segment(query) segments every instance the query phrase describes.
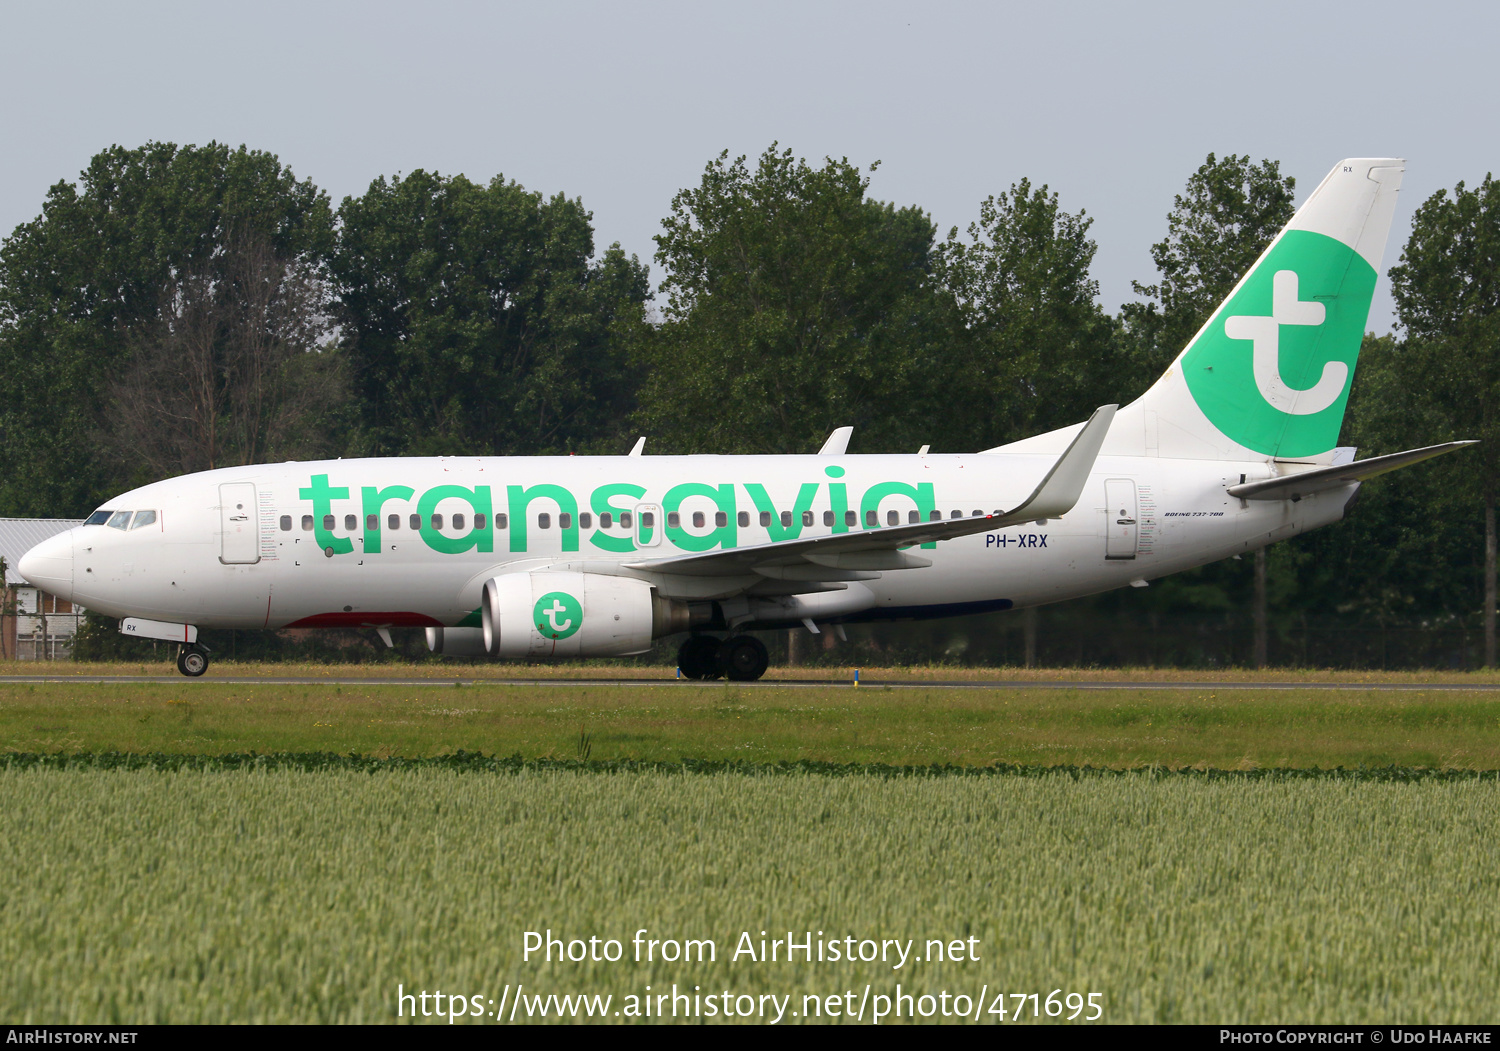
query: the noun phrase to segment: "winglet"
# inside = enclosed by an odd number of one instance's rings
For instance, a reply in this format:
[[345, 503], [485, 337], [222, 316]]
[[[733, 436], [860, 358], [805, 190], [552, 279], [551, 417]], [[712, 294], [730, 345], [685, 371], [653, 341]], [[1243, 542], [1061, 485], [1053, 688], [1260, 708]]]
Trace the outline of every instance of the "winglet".
[[646, 440], [646, 436], [641, 436], [627, 455], [631, 457], [638, 457], [642, 456]]
[[845, 454], [853, 430], [852, 426], [845, 426], [834, 429], [818, 453], [821, 456], [833, 456]]
[[1026, 501], [1002, 517], [1008, 521], [1060, 518], [1075, 506], [1090, 475], [1118, 406], [1111, 404], [1098, 408]]

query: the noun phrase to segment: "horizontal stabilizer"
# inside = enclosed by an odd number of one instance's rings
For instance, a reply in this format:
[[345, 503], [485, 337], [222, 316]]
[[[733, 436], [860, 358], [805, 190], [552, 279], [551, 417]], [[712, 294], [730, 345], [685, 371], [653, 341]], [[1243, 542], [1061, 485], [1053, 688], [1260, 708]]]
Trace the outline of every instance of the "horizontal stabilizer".
[[1351, 463], [1230, 486], [1227, 491], [1230, 495], [1246, 500], [1297, 500], [1315, 493], [1366, 480], [1376, 476], [1472, 445], [1476, 441], [1457, 441], [1356, 461]]

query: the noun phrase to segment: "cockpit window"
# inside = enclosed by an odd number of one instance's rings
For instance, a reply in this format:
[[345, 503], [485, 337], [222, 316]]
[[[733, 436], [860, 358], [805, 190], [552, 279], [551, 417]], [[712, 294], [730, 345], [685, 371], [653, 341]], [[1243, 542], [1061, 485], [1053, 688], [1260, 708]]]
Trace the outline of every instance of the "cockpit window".
[[157, 514], [155, 510], [136, 511], [134, 519], [131, 525], [132, 530], [155, 524], [157, 520]]
[[106, 524], [112, 528], [123, 530], [128, 530], [133, 513], [129, 511], [120, 511], [114, 513], [109, 519]]
[[102, 525], [106, 523], [114, 512], [107, 510], [98, 510], [93, 513], [85, 520], [84, 525]]

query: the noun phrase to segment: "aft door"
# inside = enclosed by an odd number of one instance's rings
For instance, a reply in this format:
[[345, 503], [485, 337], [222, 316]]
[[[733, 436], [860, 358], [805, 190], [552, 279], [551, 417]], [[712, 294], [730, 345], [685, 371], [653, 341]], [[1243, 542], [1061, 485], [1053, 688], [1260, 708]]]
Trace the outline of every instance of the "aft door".
[[219, 485], [222, 537], [220, 561], [225, 564], [254, 564], [260, 562], [258, 526], [259, 516], [255, 485], [251, 483], [227, 483]]
[[1138, 521], [1138, 502], [1136, 485], [1132, 479], [1109, 479], [1105, 481], [1106, 495], [1105, 521], [1106, 535], [1106, 560], [1128, 560], [1137, 558], [1139, 536]]

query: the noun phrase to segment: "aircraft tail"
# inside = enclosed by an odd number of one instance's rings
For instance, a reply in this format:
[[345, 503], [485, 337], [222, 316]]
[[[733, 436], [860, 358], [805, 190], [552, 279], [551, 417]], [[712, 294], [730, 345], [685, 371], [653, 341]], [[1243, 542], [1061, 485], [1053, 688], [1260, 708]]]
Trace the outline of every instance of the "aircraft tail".
[[[1275, 459], [1331, 464], [1343, 417], [1404, 170], [1403, 159], [1345, 159], [1332, 170], [1160, 378], [1145, 394], [1118, 412], [1102, 454], [1236, 460]], [[1081, 429], [1076, 425], [986, 452], [1057, 454]]]
[[1267, 458], [1330, 462], [1338, 436], [1405, 165], [1401, 159], [1344, 159], [1322, 182], [1154, 386], [1120, 415], [1139, 415], [1143, 454], [1236, 459]]

